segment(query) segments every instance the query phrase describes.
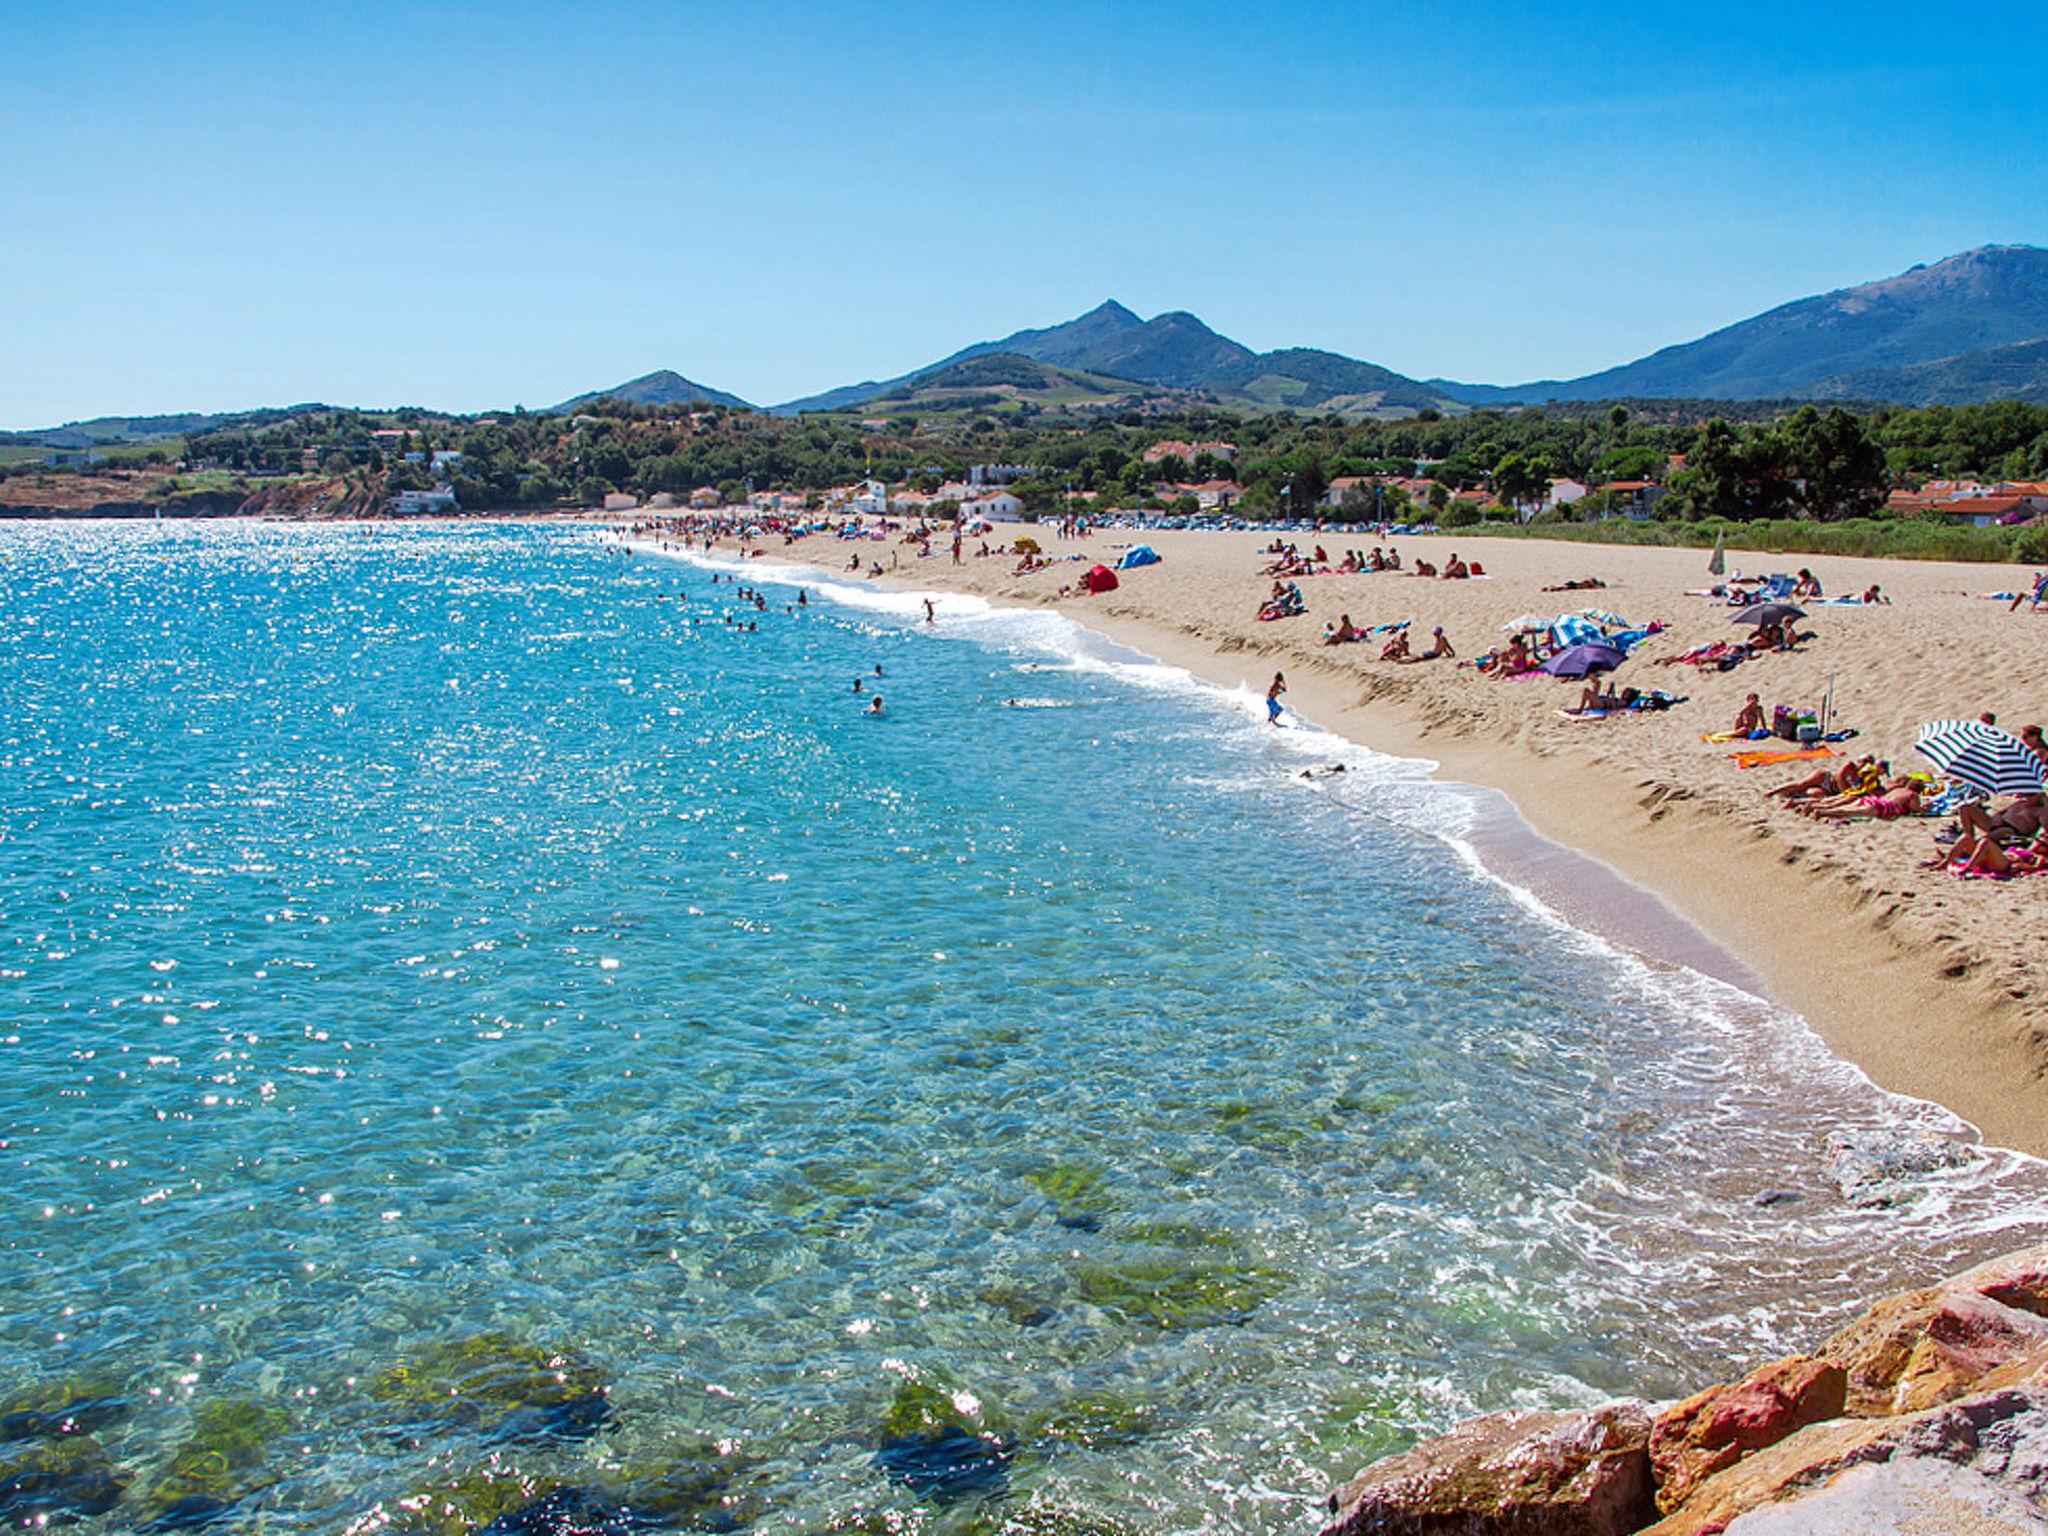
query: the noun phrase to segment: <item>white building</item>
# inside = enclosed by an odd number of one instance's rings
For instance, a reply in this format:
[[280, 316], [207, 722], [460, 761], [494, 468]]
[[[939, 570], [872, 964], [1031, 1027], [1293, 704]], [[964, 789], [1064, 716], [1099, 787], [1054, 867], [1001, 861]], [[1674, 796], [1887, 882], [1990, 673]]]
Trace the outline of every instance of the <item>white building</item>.
[[851, 500], [852, 510], [858, 514], [884, 516], [888, 514], [890, 502], [886, 485], [877, 480], [868, 480], [863, 482], [859, 490]]
[[1024, 504], [1020, 498], [1006, 491], [995, 492], [960, 502], [960, 511], [963, 518], [980, 517], [992, 521], [1019, 519], [1024, 511]]
[[1579, 503], [1586, 497], [1590, 489], [1586, 484], [1570, 478], [1553, 478], [1541, 506], [1542, 511], [1551, 511], [1561, 506]]

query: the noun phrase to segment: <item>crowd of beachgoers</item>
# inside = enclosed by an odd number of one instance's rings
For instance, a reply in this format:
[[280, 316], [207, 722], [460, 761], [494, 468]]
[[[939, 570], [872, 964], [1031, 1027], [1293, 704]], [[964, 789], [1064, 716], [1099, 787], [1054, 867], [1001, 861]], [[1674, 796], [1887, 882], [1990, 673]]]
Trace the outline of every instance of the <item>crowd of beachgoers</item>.
[[[1860, 733], [1822, 701], [1817, 710], [1763, 705], [1761, 692], [1749, 692], [1729, 725], [1700, 734], [1743, 769], [1824, 763], [1764, 792], [1791, 812], [1827, 823], [1929, 818], [1941, 822], [1927, 867], [1995, 880], [2047, 871], [2048, 749], [2038, 722], [2007, 732], [1988, 709], [1971, 719], [1926, 722], [1917, 744], [1925, 763], [1903, 764], [1840, 750]], [[1129, 572], [1158, 562], [1149, 544], [1122, 544], [1109, 564], [1072, 551], [1056, 558], [1045, 545], [1081, 544], [1126, 530], [1075, 517], [1000, 531], [988, 521], [931, 522], [859, 517], [828, 521], [695, 514], [636, 525], [639, 535], [712, 547], [734, 535], [753, 548], [831, 542], [846, 546], [846, 574], [878, 578], [901, 572], [905, 561], [1008, 562], [1011, 577], [1025, 577], [1071, 562], [1084, 568], [1050, 595], [1064, 599], [1115, 589]], [[1682, 706], [1687, 697], [1669, 688], [1617, 687], [1611, 675], [1646, 641], [1674, 627], [1664, 615], [1634, 623], [1598, 601], [1569, 611], [1519, 614], [1502, 624], [1503, 639], [1464, 659], [1442, 624], [1417, 643], [1407, 617], [1360, 624], [1345, 610], [1324, 619], [1322, 645], [1377, 644], [1377, 661], [1398, 665], [1447, 662], [1496, 683], [1564, 679], [1582, 683], [1573, 700], [1555, 712], [1572, 721], [1591, 721]], [[1688, 593], [1705, 614], [1734, 622], [1742, 634], [1707, 639], [1652, 664], [1719, 673], [1823, 643], [1814, 615], [1832, 608], [1890, 605], [1878, 581], [1832, 599], [1811, 567], [1794, 572], [1710, 580]], [[1450, 550], [1440, 562], [1402, 550], [1394, 540], [1418, 531], [1388, 526], [1369, 531], [1377, 540], [1331, 551], [1335, 533], [1294, 524], [1261, 548], [1258, 574], [1271, 584], [1254, 617], [1271, 624], [1310, 616], [1304, 582], [1318, 577], [1367, 575], [1443, 581], [1486, 581], [1485, 565]], [[2008, 611], [2048, 612], [2048, 572], [2008, 597]], [[1605, 592], [1606, 580], [1590, 574], [1543, 587], [1559, 595]]]

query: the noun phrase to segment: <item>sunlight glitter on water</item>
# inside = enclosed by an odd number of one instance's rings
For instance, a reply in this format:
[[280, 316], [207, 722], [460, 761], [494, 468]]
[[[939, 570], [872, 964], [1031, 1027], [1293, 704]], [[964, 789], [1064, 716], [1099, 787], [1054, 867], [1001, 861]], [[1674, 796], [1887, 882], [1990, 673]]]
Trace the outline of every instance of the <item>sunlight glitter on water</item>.
[[[772, 584], [758, 634], [728, 628], [728, 584], [561, 529], [1, 526], [0, 953], [7, 988], [5, 1153], [18, 1208], [43, 1213], [7, 1235], [0, 1398], [91, 1379], [126, 1405], [94, 1437], [127, 1486], [101, 1525], [128, 1529], [181, 1489], [255, 1511], [275, 1530], [467, 1529], [554, 1483], [810, 1529], [866, 1509], [949, 1528], [1034, 1503], [1091, 1510], [1147, 1530], [1300, 1529], [1329, 1478], [1466, 1411], [1685, 1385], [1787, 1339], [1772, 1303], [1797, 1289], [1815, 1329], [1888, 1280], [1995, 1247], [2043, 1211], [2037, 1166], [1981, 1152], [1871, 1210], [1842, 1200], [1821, 1158], [1830, 1129], [1957, 1128], [1936, 1110], [1884, 1098], [1776, 1011], [1718, 982], [1640, 960], [1546, 918], [1445, 843], [1475, 811], [1412, 765], [1259, 726], [1239, 701], [1036, 615], [962, 605], [926, 634], [916, 607], [850, 587], [790, 614]], [[995, 1468], [949, 1501], [877, 1452], [925, 1411], [966, 1421], [1005, 1449]], [[866, 719], [849, 683], [885, 663], [891, 716]], [[1343, 754], [1344, 792], [1308, 793], [1296, 770]]]

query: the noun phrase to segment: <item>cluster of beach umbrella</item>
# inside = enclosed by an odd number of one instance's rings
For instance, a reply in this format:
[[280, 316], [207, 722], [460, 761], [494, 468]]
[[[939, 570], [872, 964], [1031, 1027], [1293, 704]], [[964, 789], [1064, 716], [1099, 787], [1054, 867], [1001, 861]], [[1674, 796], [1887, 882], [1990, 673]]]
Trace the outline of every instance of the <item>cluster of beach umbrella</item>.
[[1558, 649], [1538, 666], [1538, 670], [1555, 677], [1577, 679], [1593, 673], [1614, 670], [1626, 657], [1626, 646], [1613, 640], [1599, 627], [1604, 624], [1626, 629], [1626, 621], [1618, 615], [1598, 610], [1585, 610], [1579, 613], [1558, 615], [1523, 614], [1502, 625], [1507, 632], [1549, 632]]

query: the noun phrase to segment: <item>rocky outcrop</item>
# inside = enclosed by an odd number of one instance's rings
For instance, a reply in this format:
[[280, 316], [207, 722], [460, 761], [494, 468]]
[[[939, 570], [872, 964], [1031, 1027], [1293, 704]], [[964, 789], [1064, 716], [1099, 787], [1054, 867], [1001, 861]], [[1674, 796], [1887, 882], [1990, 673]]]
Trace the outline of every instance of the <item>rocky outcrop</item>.
[[1324, 1536], [1607, 1536], [1639, 1531], [1650, 1536], [1881, 1536], [1938, 1531], [1987, 1536], [2048, 1531], [2048, 1243], [1988, 1263], [1934, 1286], [1885, 1297], [1814, 1351], [1770, 1362], [1736, 1382], [1709, 1387], [1652, 1417], [1631, 1399], [1583, 1413], [1506, 1413], [1474, 1420], [1373, 1465], [1332, 1495]]
[[1791, 1356], [1765, 1365], [1737, 1384], [1713, 1386], [1661, 1414], [1653, 1426], [1650, 1445], [1658, 1508], [1666, 1513], [1681, 1506], [1704, 1479], [1812, 1424], [1836, 1417], [1843, 1411], [1848, 1381], [1846, 1370], [1831, 1361]]
[[1883, 1416], [1915, 1412], [1967, 1394], [1989, 1371], [2048, 1346], [2048, 1319], [2011, 1307], [1975, 1291], [1937, 1287], [1887, 1297], [1824, 1343], [1819, 1353], [1848, 1372], [1847, 1412], [1859, 1416]]
[[1641, 1528], [1655, 1512], [1648, 1447], [1651, 1419], [1645, 1405], [1625, 1400], [1585, 1413], [1509, 1412], [1473, 1420], [1404, 1454], [1382, 1460], [1331, 1496], [1326, 1536], [1620, 1536]]
[[[1981, 1393], [1916, 1414], [1886, 1419], [1842, 1419], [1810, 1427], [1703, 1483], [1677, 1512], [1650, 1528], [1644, 1536], [1706, 1536], [1743, 1527], [1750, 1514], [1797, 1504], [1807, 1523], [1789, 1528], [1815, 1532], [1857, 1530], [1857, 1526], [1820, 1526], [1807, 1502], [1821, 1494], [1837, 1494], [1836, 1507], [1845, 1511], [1867, 1497], [1873, 1483], [1946, 1490], [1950, 1496], [2028, 1510], [2038, 1532], [2048, 1520], [2048, 1389], [2034, 1388]], [[1846, 1495], [1837, 1491], [1845, 1473], [1877, 1466], [1890, 1469], [1883, 1478], [1859, 1477]]]

